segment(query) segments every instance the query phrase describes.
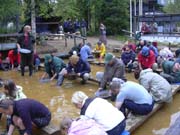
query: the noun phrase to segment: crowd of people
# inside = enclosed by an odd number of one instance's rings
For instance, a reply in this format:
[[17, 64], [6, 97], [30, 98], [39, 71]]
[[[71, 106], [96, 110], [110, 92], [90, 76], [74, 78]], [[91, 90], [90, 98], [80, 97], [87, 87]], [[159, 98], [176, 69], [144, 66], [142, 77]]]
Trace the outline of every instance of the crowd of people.
[[[158, 52], [158, 47], [156, 43], [152, 43], [145, 41], [141, 41], [136, 45], [127, 41], [123, 48], [120, 56], [121, 58], [116, 57], [114, 54], [107, 52], [105, 44], [100, 39], [93, 50], [90, 43], [81, 43], [77, 46], [73, 47], [69, 52], [71, 55], [67, 64], [62, 59], [50, 54], [45, 54], [44, 59], [45, 71], [40, 80], [49, 79], [49, 81], [56, 79], [57, 81], [57, 86], [63, 85], [64, 78], [67, 77], [75, 79], [78, 77], [82, 79], [81, 83], [85, 85], [90, 77], [91, 71], [91, 66], [87, 59], [94, 58], [92, 51], [98, 51], [97, 57], [100, 61], [104, 61], [104, 72], [96, 72], [96, 79], [98, 80], [99, 84], [98, 92], [108, 91], [114, 99], [116, 105], [114, 105], [107, 100], [100, 97], [88, 97], [83, 91], [76, 91], [72, 96], [71, 102], [80, 110], [80, 117], [77, 121], [70, 118], [64, 118], [61, 123], [61, 130], [70, 135], [108, 135], [119, 135], [124, 132], [126, 125], [126, 120], [129, 116], [130, 113], [136, 115], [147, 115], [152, 111], [155, 103], [172, 102], [172, 93], [171, 84], [176, 83], [180, 83], [180, 49], [175, 50], [175, 56], [168, 48], [164, 48]], [[51, 113], [47, 107], [38, 101], [27, 98], [23, 91], [21, 86], [16, 85], [13, 80], [7, 80], [3, 82], [4, 90], [4, 96], [1, 97], [0, 104], [0, 113], [7, 115], [7, 129], [8, 135], [12, 135], [15, 127], [18, 127], [20, 135], [31, 135], [33, 126], [40, 128], [48, 125], [51, 120]], [[8, 57], [13, 57], [10, 61], [11, 63], [11, 68], [13, 68], [20, 65], [21, 69], [21, 75], [24, 76], [24, 67], [29, 65], [29, 76], [32, 76], [33, 58], [36, 53], [35, 42], [32, 35], [30, 35], [30, 26], [24, 26], [24, 33], [18, 39], [18, 45], [17, 50], [10, 50]], [[139, 83], [127, 80], [126, 75], [126, 68], [128, 72], [134, 71], [135, 76]], [[162, 67], [162, 73], [160, 74], [156, 73], [157, 67]], [[21, 49], [27, 49], [31, 52], [25, 53]], [[13, 58], [16, 53], [17, 58]], [[12, 62], [15, 59], [17, 60]]]

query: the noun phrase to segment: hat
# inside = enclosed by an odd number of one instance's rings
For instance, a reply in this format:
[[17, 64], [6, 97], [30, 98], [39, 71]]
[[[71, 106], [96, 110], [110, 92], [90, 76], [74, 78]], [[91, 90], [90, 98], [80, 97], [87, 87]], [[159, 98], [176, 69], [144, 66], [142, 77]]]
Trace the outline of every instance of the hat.
[[141, 54], [146, 57], [149, 56], [150, 50], [147, 46], [144, 46], [141, 51]]
[[49, 54], [47, 54], [44, 56], [45, 62], [46, 63], [50, 62], [48, 61], [51, 60], [52, 58], [53, 57]]
[[120, 89], [121, 85], [125, 83], [122, 79], [118, 78], [113, 78], [112, 82], [110, 84], [110, 88], [111, 90]]
[[105, 63], [109, 63], [113, 58], [115, 56], [111, 53], [107, 53], [105, 56]]

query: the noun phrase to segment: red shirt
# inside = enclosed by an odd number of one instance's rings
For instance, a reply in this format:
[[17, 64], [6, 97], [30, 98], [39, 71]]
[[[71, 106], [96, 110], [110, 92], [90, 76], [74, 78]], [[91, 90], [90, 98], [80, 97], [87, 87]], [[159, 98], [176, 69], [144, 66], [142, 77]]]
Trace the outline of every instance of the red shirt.
[[150, 52], [149, 56], [146, 57], [141, 54], [141, 51], [139, 52], [138, 57], [138, 61], [141, 65], [143, 69], [146, 68], [152, 68], [152, 67], [155, 62], [155, 55], [153, 51], [151, 49]]
[[10, 50], [8, 53], [8, 57], [10, 61], [11, 65], [12, 63], [13, 65], [16, 60], [19, 65], [20, 63], [20, 53], [18, 52], [15, 56], [14, 54], [14, 50]]

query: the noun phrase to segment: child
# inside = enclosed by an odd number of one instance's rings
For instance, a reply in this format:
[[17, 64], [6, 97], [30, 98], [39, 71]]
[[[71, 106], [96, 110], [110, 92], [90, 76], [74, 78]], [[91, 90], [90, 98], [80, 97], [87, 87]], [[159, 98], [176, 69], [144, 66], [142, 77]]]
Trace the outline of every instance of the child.
[[[10, 98], [8, 99], [17, 100], [15, 101], [22, 99], [27, 98], [25, 94], [23, 92], [23, 88], [20, 86], [15, 84], [13, 80], [7, 80], [5, 81], [4, 82], [4, 92], [6, 96], [5, 98]], [[11, 116], [7, 115], [7, 132], [9, 128], [9, 126], [11, 123]]]

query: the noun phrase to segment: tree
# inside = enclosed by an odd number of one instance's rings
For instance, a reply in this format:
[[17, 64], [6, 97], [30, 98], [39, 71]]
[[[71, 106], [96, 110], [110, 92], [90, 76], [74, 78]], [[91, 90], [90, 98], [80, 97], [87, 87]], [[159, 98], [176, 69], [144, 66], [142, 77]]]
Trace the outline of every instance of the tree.
[[[8, 22], [12, 21], [14, 22], [16, 21], [16, 17], [19, 13], [20, 15], [21, 10], [21, 6], [18, 0], [0, 0], [0, 21], [1, 19], [0, 24], [2, 30], [3, 28], [6, 29], [7, 23]], [[2, 32], [4, 32], [3, 30]]]
[[100, 12], [100, 17], [101, 21], [105, 24], [107, 29], [107, 33], [112, 34], [117, 34], [121, 33], [121, 29], [127, 29], [129, 26], [129, 6], [128, 6], [129, 4], [127, 0], [106, 0], [103, 4], [102, 8]]
[[170, 4], [168, 4], [164, 7], [164, 11], [167, 13], [174, 14], [180, 14], [180, 9], [179, 11], [180, 7], [180, 0], [174, 0], [174, 2], [170, 2], [172, 0], [169, 0], [169, 3]]

